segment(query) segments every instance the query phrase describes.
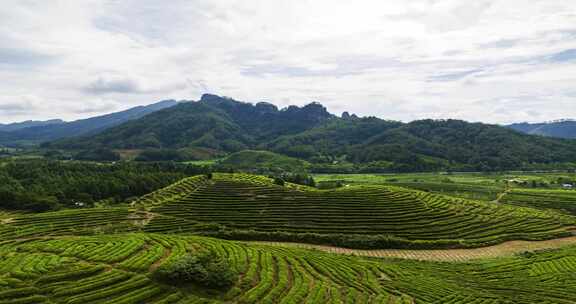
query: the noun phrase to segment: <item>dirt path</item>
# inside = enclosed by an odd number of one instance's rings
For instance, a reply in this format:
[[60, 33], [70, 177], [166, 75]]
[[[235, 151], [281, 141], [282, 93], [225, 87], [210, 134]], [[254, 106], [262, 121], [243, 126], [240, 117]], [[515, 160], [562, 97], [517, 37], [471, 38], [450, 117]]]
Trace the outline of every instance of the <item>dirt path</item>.
[[496, 203], [500, 203], [500, 202], [504, 197], [505, 196], [511, 192], [511, 190], [510, 188], [506, 188], [503, 192], [498, 194], [496, 199], [493, 201], [491, 202]]
[[434, 261], [461, 262], [477, 259], [511, 256], [518, 253], [546, 249], [553, 249], [571, 245], [576, 245], [576, 236], [543, 241], [511, 241], [492, 246], [486, 247], [467, 249], [418, 250], [396, 249], [366, 250], [361, 250], [299, 243], [277, 242], [248, 242], [248, 243], [300, 248], [313, 249], [331, 253], [374, 257], [399, 258], [419, 260]]
[[163, 256], [149, 267], [149, 273], [152, 273], [172, 254], [172, 252], [171, 248], [168, 248], [164, 247], [164, 251]]

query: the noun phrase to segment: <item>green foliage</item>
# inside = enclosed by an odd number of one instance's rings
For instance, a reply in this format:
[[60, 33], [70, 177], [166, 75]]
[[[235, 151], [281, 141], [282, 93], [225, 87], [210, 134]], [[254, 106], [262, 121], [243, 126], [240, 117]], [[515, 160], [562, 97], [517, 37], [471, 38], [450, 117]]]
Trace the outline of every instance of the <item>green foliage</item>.
[[230, 267], [227, 262], [210, 251], [200, 251], [193, 254], [187, 254], [168, 264], [165, 264], [158, 268], [152, 275], [157, 279], [164, 282], [175, 285], [179, 285], [189, 283], [193, 283], [205, 287], [215, 289], [224, 289], [229, 288], [237, 281], [237, 275]]
[[89, 161], [116, 161], [120, 160], [120, 155], [116, 152], [109, 149], [99, 148], [100, 149], [86, 150], [78, 153], [73, 157], [78, 160]]
[[6, 190], [0, 190], [0, 207], [4, 209], [17, 210], [28, 210], [38, 212], [43, 212], [51, 210], [57, 210], [60, 206], [56, 197], [50, 196], [42, 196], [37, 194], [26, 192], [14, 192]]
[[149, 149], [142, 152], [136, 157], [135, 161], [177, 161], [181, 162], [195, 160], [197, 159], [195, 155], [189, 151], [185, 149]]
[[[0, 303], [198, 303], [339, 303], [343, 302], [378, 303], [570, 303], [576, 301], [576, 282], [573, 275], [576, 270], [576, 248], [568, 246], [560, 249], [523, 252], [513, 256], [479, 260], [472, 262], [429, 262], [410, 259], [391, 259], [380, 257], [380, 251], [372, 252], [370, 258], [304, 249], [288, 244], [279, 245], [242, 243], [195, 236], [178, 236], [158, 234], [121, 234], [117, 235], [31, 239], [24, 242], [4, 242], [0, 244]], [[442, 258], [447, 252], [427, 251], [430, 258]], [[401, 250], [406, 257], [421, 254], [412, 250]], [[197, 254], [190, 254], [186, 248], [197, 248]], [[134, 244], [145, 244], [133, 251]], [[161, 269], [169, 271], [160, 278]], [[453, 257], [466, 260], [466, 255]]]
[[277, 185], [284, 186], [287, 182], [298, 185], [302, 185], [310, 187], [316, 187], [316, 183], [314, 179], [311, 175], [303, 173], [294, 173], [285, 172], [275, 175], [269, 175], [268, 177], [274, 180], [274, 183]]
[[310, 164], [305, 161], [266, 151], [261, 151], [245, 150], [230, 155], [218, 163], [218, 168], [225, 170], [228, 168], [232, 168], [243, 171], [248, 172], [266, 173], [270, 172], [275, 173], [279, 173], [287, 171], [292, 172], [305, 172]]
[[59, 207], [91, 207], [96, 201], [105, 200], [113, 204], [121, 202], [135, 196], [140, 196], [171, 184], [189, 175], [199, 174], [208, 172], [208, 168], [174, 163], [121, 163], [109, 164], [36, 160], [6, 162], [0, 169], [0, 208], [19, 210], [44, 211], [57, 209]]
[[[215, 174], [212, 180], [199, 186], [190, 185], [176, 196], [171, 195], [161, 196], [152, 211], [163, 216], [155, 217], [144, 229], [150, 232], [196, 233], [230, 239], [306, 242], [357, 248], [413, 248], [474, 247], [497, 243], [513, 239], [538, 240], [570, 235], [569, 229], [576, 221], [572, 218], [556, 213], [456, 198], [392, 186], [364, 186], [345, 187], [329, 190], [319, 190], [286, 182], [283, 177], [269, 178], [245, 174], [241, 175]], [[451, 183], [437, 183], [441, 185], [454, 185]]]
[[[317, 163], [312, 169], [316, 172], [415, 172], [444, 170], [465, 171], [493, 171], [506, 170], [574, 168], [576, 157], [576, 141], [525, 135], [505, 127], [454, 120], [423, 120], [406, 123], [382, 120], [374, 117], [358, 118], [340, 118], [330, 114], [322, 105], [314, 103], [301, 108], [293, 106], [280, 110], [273, 106], [260, 104], [254, 105], [212, 95], [205, 95], [200, 102], [188, 102], [126, 123], [89, 137], [52, 143], [46, 146], [57, 148], [94, 150], [99, 148], [116, 149], [162, 149], [142, 155], [142, 159], [180, 159], [181, 155], [174, 155], [173, 151], [184, 148], [199, 148], [228, 153], [249, 149], [265, 150]], [[268, 170], [271, 162], [263, 163]], [[281, 162], [274, 160], [273, 167]], [[352, 167], [345, 165], [351, 163]]]

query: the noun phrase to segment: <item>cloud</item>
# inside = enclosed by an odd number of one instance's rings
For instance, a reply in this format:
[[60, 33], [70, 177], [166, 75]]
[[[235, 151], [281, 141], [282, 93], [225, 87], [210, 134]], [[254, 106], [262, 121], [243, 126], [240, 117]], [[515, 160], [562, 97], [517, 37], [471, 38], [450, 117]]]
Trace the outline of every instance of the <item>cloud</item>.
[[42, 107], [42, 101], [39, 97], [31, 95], [22, 95], [20, 96], [0, 96], [0, 116], [5, 115], [24, 115], [33, 113], [38, 110]]
[[27, 49], [11, 48], [0, 47], [0, 66], [16, 66], [27, 67], [51, 63], [55, 63], [59, 57], [51, 54], [42, 53], [34, 50]]
[[[0, 122], [51, 118], [76, 119], [167, 99], [195, 99], [207, 91], [249, 101], [267, 100], [283, 107], [291, 103], [302, 105], [314, 100], [322, 102], [330, 109], [405, 121], [423, 118], [461, 118], [475, 121], [498, 122], [576, 117], [574, 98], [576, 43], [576, 4], [569, 0], [495, 1], [421, 0], [359, 1], [337, 0], [261, 0], [241, 1], [219, 0], [174, 0], [168, 5], [158, 0], [94, 1], [31, 1], [5, 0], [0, 11], [0, 88]], [[19, 96], [39, 96], [42, 100], [28, 104]], [[479, 101], [490, 101], [488, 106], [481, 106]]]
[[74, 113], [81, 114], [92, 114], [97, 113], [95, 114], [111, 112], [118, 110], [120, 106], [118, 102], [114, 100], [105, 100], [99, 99], [97, 100], [92, 100], [83, 103], [77, 107], [73, 108]]
[[468, 70], [449, 73], [440, 74], [434, 75], [429, 78], [430, 81], [447, 81], [458, 80], [466, 77], [472, 75], [480, 73], [484, 70], [482, 69], [471, 69], [473, 70]]
[[552, 55], [550, 58], [551, 61], [560, 63], [565, 62], [576, 61], [576, 48], [574, 49], [570, 49], [562, 51]]
[[113, 77], [112, 78], [100, 76], [83, 89], [90, 93], [95, 94], [118, 93], [141, 93], [142, 91], [139, 84], [134, 79]]

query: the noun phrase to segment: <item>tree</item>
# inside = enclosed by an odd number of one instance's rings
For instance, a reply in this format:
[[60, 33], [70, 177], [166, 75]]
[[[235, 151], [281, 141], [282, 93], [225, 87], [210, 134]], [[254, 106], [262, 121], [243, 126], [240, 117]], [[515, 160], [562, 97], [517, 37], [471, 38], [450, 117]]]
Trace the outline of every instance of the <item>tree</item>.
[[204, 250], [192, 254], [188, 254], [171, 263], [160, 266], [153, 274], [156, 279], [174, 285], [181, 285], [191, 283], [214, 289], [226, 289], [232, 286], [237, 281], [237, 273], [234, 272], [227, 262], [219, 257], [211, 251]]

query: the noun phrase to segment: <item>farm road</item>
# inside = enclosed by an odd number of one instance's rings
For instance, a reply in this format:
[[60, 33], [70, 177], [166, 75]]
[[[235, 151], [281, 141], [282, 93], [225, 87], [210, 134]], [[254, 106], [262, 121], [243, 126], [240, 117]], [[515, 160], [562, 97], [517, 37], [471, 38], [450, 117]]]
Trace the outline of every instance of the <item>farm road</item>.
[[328, 246], [298, 243], [280, 242], [247, 242], [254, 244], [262, 244], [278, 246], [314, 249], [331, 253], [383, 258], [398, 258], [429, 261], [464, 262], [479, 259], [492, 258], [510, 256], [523, 252], [558, 248], [571, 245], [576, 245], [576, 236], [569, 237], [542, 241], [509, 241], [497, 245], [479, 248], [461, 249], [418, 250], [398, 249], [362, 250]]

